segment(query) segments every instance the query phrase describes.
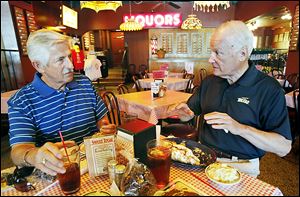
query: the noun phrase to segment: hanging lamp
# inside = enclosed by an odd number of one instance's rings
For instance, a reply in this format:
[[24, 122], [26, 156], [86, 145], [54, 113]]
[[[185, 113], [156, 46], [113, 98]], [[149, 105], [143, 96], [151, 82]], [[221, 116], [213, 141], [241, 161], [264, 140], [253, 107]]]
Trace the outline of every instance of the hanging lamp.
[[182, 23], [181, 28], [182, 29], [192, 29], [190, 30], [196, 29], [200, 29], [202, 28], [202, 24], [200, 20], [200, 19], [197, 18], [195, 14], [191, 14], [187, 16], [189, 17]]
[[118, 7], [122, 6], [122, 1], [80, 1], [80, 7], [81, 9], [86, 8], [92, 9], [96, 11], [98, 13], [99, 11], [106, 10], [111, 10], [116, 11]]
[[132, 18], [131, 17], [131, 3], [129, 0], [130, 5], [129, 3], [130, 7], [130, 17], [127, 21], [123, 22], [120, 26], [120, 30], [123, 31], [138, 31], [143, 29], [143, 25], [139, 23]]

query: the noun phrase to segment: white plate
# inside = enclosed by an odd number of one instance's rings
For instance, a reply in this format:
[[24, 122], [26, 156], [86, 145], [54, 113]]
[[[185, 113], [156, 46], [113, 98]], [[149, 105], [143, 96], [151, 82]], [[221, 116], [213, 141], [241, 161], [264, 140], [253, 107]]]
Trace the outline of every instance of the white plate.
[[[238, 184], [241, 180], [241, 174], [237, 169], [230, 166], [226, 164], [218, 163], [213, 163], [206, 167], [205, 172], [206, 176], [212, 181], [218, 184], [219, 184], [227, 186]], [[217, 171], [216, 170], [218, 171], [219, 175], [223, 176], [222, 177], [212, 174]], [[227, 176], [231, 176], [233, 177], [231, 180], [224, 180], [229, 177]], [[220, 174], [220, 173], [224, 173], [224, 174]], [[227, 174], [226, 176], [225, 174], [226, 172]], [[224, 178], [222, 181], [222, 179], [224, 177]], [[236, 175], [236, 178], [234, 178], [235, 177]]]

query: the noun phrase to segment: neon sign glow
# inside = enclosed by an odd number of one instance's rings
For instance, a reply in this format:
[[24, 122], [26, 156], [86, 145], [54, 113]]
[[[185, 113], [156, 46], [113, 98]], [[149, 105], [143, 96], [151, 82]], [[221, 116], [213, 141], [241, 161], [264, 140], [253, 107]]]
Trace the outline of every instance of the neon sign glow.
[[[131, 14], [131, 19], [132, 18], [136, 21], [143, 25], [143, 27], [144, 29], [149, 28], [169, 28], [180, 27], [182, 23], [182, 17], [181, 13], [145, 13], [141, 14]], [[128, 14], [127, 14], [123, 16], [123, 20], [124, 22], [128, 20], [130, 17], [130, 15]]]

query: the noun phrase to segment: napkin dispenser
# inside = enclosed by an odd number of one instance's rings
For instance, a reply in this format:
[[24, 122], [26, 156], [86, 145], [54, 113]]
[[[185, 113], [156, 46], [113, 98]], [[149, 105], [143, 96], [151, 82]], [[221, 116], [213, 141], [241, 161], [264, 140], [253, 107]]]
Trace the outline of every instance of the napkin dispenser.
[[156, 129], [155, 125], [140, 119], [135, 119], [118, 126], [118, 134], [117, 132], [118, 137], [121, 137], [129, 143], [132, 147], [133, 153], [135, 158], [139, 158], [139, 161], [145, 164], [146, 164], [147, 160], [147, 148], [146, 146], [147, 142], [151, 140], [156, 138]]

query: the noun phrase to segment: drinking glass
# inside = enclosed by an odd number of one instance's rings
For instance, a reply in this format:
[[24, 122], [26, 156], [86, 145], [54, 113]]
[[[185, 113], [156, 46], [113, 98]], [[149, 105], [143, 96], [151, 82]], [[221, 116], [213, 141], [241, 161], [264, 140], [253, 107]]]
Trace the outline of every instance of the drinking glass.
[[66, 168], [66, 172], [63, 174], [58, 173], [57, 176], [59, 183], [60, 187], [64, 194], [71, 194], [77, 192], [80, 188], [80, 163], [79, 146], [77, 145], [67, 146], [66, 148], [68, 155], [66, 155], [66, 152], [63, 147], [60, 151], [63, 156], [62, 161], [63, 159], [64, 165], [65, 170]]
[[147, 146], [148, 166], [155, 178], [157, 183], [157, 187], [160, 189], [166, 186], [169, 182], [170, 171], [171, 159], [172, 143], [166, 140], [159, 140], [155, 139], [148, 142]]

